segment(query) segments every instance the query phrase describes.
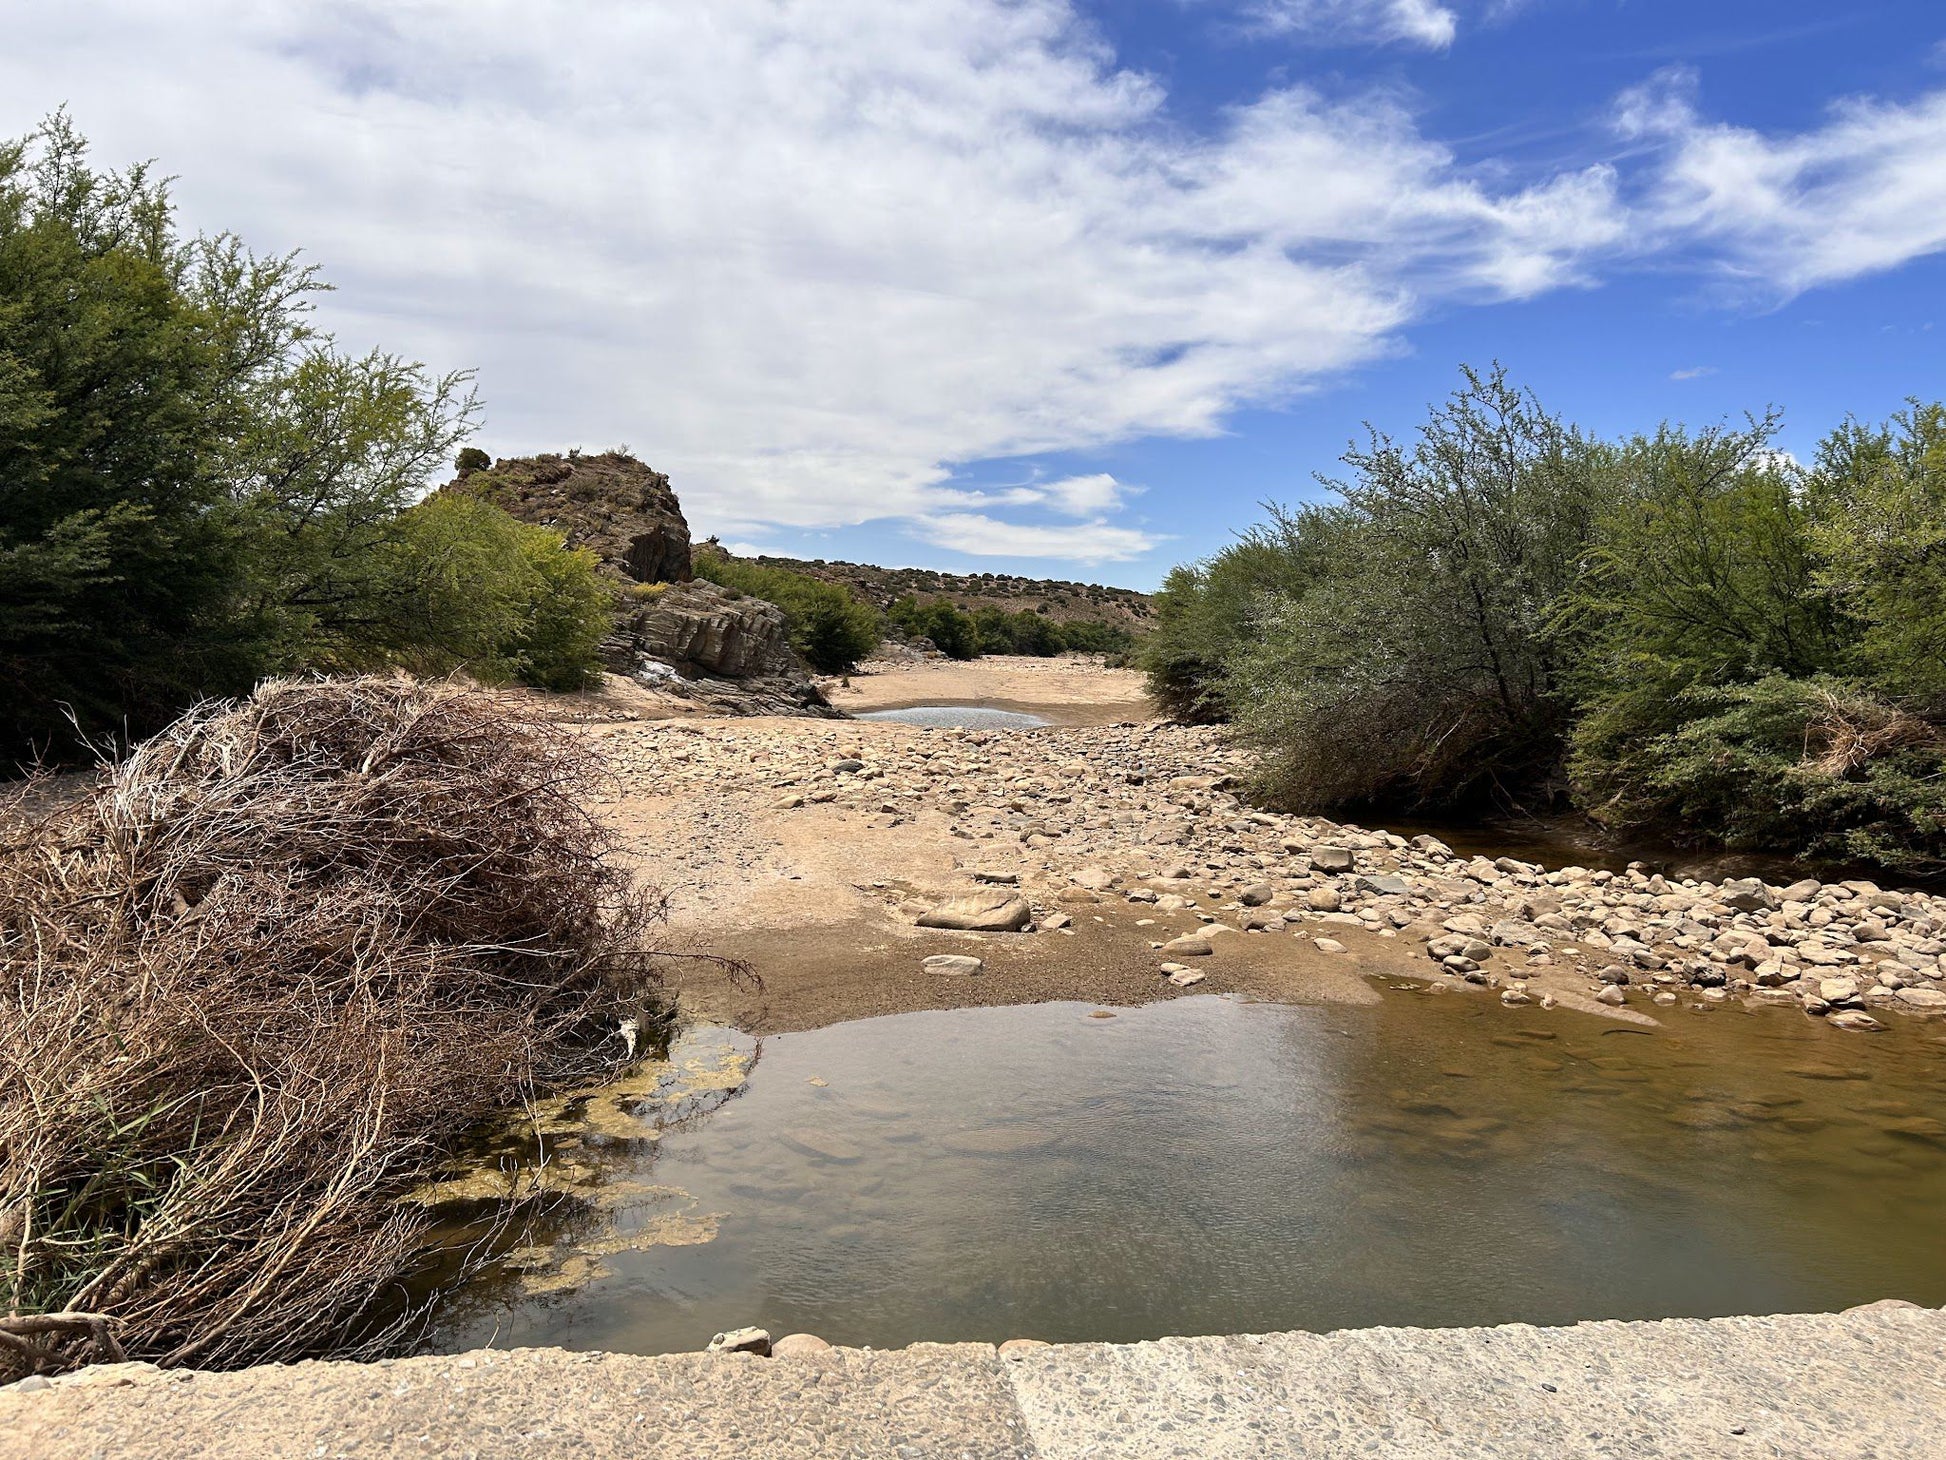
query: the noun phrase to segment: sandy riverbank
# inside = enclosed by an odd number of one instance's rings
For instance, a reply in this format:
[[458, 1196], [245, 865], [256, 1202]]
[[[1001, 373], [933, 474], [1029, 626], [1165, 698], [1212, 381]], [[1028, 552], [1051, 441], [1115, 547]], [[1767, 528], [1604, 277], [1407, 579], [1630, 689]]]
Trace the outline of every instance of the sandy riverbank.
[[833, 705], [852, 714], [936, 704], [968, 705], [1036, 713], [1056, 725], [1099, 725], [1150, 718], [1155, 710], [1138, 672], [1108, 667], [1093, 657], [1071, 656], [1056, 658], [993, 656], [975, 660], [869, 661], [851, 675], [821, 682]]
[[[668, 893], [672, 941], [747, 961], [761, 984], [736, 985], [705, 964], [679, 964], [674, 978], [691, 1009], [760, 1033], [916, 1009], [1063, 999], [1130, 1005], [1185, 992], [1234, 992], [1287, 1001], [1371, 999], [1374, 976], [1519, 1008], [1564, 1006], [1639, 1025], [1769, 1002], [1835, 1015], [1835, 1025], [1868, 1032], [1884, 1017], [1927, 1016], [1944, 1006], [1938, 900], [1850, 883], [1831, 888], [1699, 883], [1459, 856], [1437, 842], [1254, 809], [1236, 794], [1245, 763], [1219, 731], [1136, 718], [1144, 703], [1139, 676], [1076, 661], [986, 660], [963, 664], [930, 662], [857, 676], [848, 707], [997, 703], [1081, 722], [1016, 733], [945, 730], [891, 723], [749, 718], [592, 725], [617, 775], [616, 795], [605, 805], [641, 875]], [[982, 889], [1017, 895], [1033, 910], [1031, 931], [971, 933], [921, 929], [917, 918], [942, 900]], [[927, 971], [921, 960], [935, 953], [972, 954], [985, 966], [969, 978]]]

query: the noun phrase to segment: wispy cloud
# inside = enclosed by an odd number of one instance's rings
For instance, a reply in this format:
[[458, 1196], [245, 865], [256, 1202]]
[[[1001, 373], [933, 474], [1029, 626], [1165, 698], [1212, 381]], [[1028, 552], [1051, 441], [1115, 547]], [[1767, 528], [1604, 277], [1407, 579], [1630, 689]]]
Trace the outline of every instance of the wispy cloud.
[[[102, 1], [83, 7], [31, 6], [10, 17], [0, 87], [15, 132], [65, 100], [108, 159], [155, 156], [182, 179], [179, 194], [191, 226], [236, 228], [260, 248], [306, 247], [339, 286], [325, 317], [352, 341], [380, 340], [441, 364], [477, 364], [493, 450], [626, 438], [674, 480], [701, 528], [735, 535], [913, 517], [965, 541], [1106, 557], [1141, 550], [1151, 536], [1104, 526], [1126, 502], [1119, 483], [1084, 475], [999, 504], [960, 501], [953, 464], [1219, 431], [1234, 408], [1278, 401], [1391, 350], [1398, 330], [1436, 300], [1520, 297], [1587, 277], [1586, 262], [1621, 233], [1611, 174], [1599, 169], [1507, 185], [1478, 181], [1384, 94], [1328, 99], [1300, 86], [1266, 92], [1202, 135], [1176, 125], [1159, 82], [1119, 66], [1066, 0], [822, 0], [817, 6], [722, 0], [703, 6], [592, 0], [551, 10], [545, 28], [511, 0], [429, 0], [383, 8], [339, 0]], [[1284, 7], [1285, 19], [1369, 11], [1402, 37], [1437, 44], [1450, 21], [1440, 5], [1394, 0], [1385, 4]], [[1003, 530], [1016, 510], [1082, 518], [1080, 528]]]
[[921, 539], [938, 547], [977, 556], [1064, 559], [1087, 564], [1127, 561], [1142, 557], [1167, 539], [1159, 535], [1114, 525], [1103, 519], [1056, 525], [1033, 525], [1009, 522], [974, 513], [948, 513], [922, 516], [914, 520], [913, 530]]
[[1704, 365], [1678, 369], [1671, 372], [1669, 378], [1673, 381], [1683, 382], [1703, 378], [1717, 373], [1717, 367]]
[[1400, 41], [1441, 50], [1453, 44], [1459, 19], [1452, 9], [1433, 0], [1246, 0], [1242, 10], [1259, 27], [1270, 32], [1294, 34], [1309, 40], [1335, 43]]
[[1663, 248], [1701, 249], [1729, 275], [1759, 289], [1784, 295], [1885, 270], [1946, 248], [1946, 91], [1936, 91], [1903, 105], [1860, 99], [1835, 106], [1823, 127], [1775, 136], [1704, 119], [1695, 72], [1671, 67], [1622, 97], [1615, 113], [1623, 135], [1655, 145], [1660, 156], [1641, 216]]

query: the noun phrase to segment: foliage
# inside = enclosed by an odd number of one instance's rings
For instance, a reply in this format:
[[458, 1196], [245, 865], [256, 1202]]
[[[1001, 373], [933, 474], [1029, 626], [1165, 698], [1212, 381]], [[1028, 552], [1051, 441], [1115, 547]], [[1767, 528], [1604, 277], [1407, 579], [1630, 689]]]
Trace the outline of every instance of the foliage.
[[386, 607], [387, 619], [346, 647], [347, 665], [368, 668], [394, 663], [426, 675], [464, 669], [487, 684], [514, 681], [561, 692], [585, 687], [599, 671], [598, 647], [611, 627], [611, 594], [599, 577], [593, 553], [568, 549], [558, 532], [519, 522], [499, 508], [463, 492], [443, 491], [398, 516], [394, 539], [375, 555], [379, 571], [391, 580], [376, 597]]
[[[233, 236], [180, 238], [165, 184], [140, 165], [115, 174], [90, 167], [85, 143], [61, 114], [23, 141], [0, 145], [0, 610], [0, 758], [74, 755], [77, 740], [142, 736], [203, 695], [239, 692], [266, 674], [347, 664], [474, 665], [544, 684], [574, 684], [587, 671], [594, 620], [581, 567], [506, 525], [471, 519], [481, 537], [463, 552], [447, 521], [439, 550], [451, 571], [429, 590], [407, 569], [430, 545], [413, 505], [473, 428], [477, 412], [468, 373], [439, 374], [385, 351], [349, 355], [309, 323], [310, 300], [324, 285], [296, 256], [257, 257]], [[514, 575], [509, 583], [474, 581], [478, 613], [427, 601], [428, 591], [456, 598], [458, 561]], [[466, 448], [461, 469], [479, 466], [485, 454]]]
[[942, 598], [922, 601], [915, 596], [908, 595], [893, 602], [886, 611], [886, 617], [909, 636], [928, 639], [943, 655], [956, 660], [971, 660], [981, 652], [978, 628], [973, 618]]
[[1946, 404], [1914, 401], [1882, 427], [1869, 427], [1850, 420], [1824, 440], [1808, 483], [1813, 520], [1809, 535], [1821, 558], [1820, 581], [1857, 624], [1856, 666], [1891, 693], [1912, 698], [1933, 714], [1946, 713]]
[[1937, 873], [1946, 869], [1946, 732], [1853, 683], [1824, 676], [1798, 679], [1775, 673], [1745, 684], [1696, 685], [1677, 693], [1651, 725], [1630, 727], [1621, 718], [1628, 705], [1601, 713], [1602, 755], [1584, 751], [1577, 757], [1576, 778], [1594, 813], [1610, 824], [1706, 830], [1710, 840], [1738, 850], [1765, 849], [1838, 860], [1873, 862], [1904, 873]]
[[784, 609], [792, 648], [814, 669], [826, 673], [847, 673], [879, 643], [881, 635], [877, 612], [843, 587], [788, 570], [740, 561], [720, 552], [697, 552], [693, 565], [698, 576], [772, 603]]
[[1466, 375], [1466, 386], [1434, 412], [1409, 449], [1374, 431], [1368, 446], [1345, 455], [1354, 477], [1330, 483], [1341, 505], [1278, 521], [1279, 534], [1303, 544], [1288, 572], [1301, 587], [1259, 596], [1247, 634], [1226, 659], [1224, 696], [1245, 735], [1263, 750], [1265, 786], [1281, 799], [1308, 805], [1392, 799], [1413, 805], [1452, 804], [1490, 793], [1520, 797], [1546, 781], [1569, 720], [1561, 654], [1543, 626], [1579, 572], [1605, 455], [1548, 415], [1496, 372]]
[[1167, 712], [1184, 721], [1206, 723], [1229, 718], [1224, 669], [1229, 654], [1253, 634], [1253, 621], [1264, 601], [1278, 595], [1297, 597], [1328, 574], [1335, 546], [1333, 511], [1310, 504], [1290, 510], [1267, 503], [1271, 524], [1250, 527], [1236, 541], [1204, 562], [1172, 568], [1155, 600], [1155, 625], [1142, 644], [1137, 661], [1147, 674], [1150, 691]]
[[1125, 627], [1098, 620], [1080, 620], [1056, 623], [1044, 613], [1032, 610], [1020, 610], [1010, 614], [995, 605], [984, 606], [972, 615], [973, 631], [980, 653], [1050, 657], [1073, 651], [1116, 655], [1128, 652], [1134, 640]]
[[1171, 573], [1144, 656], [1154, 690], [1179, 716], [1230, 716], [1260, 753], [1259, 781], [1269, 794], [1300, 805], [1460, 803], [1486, 793], [1530, 805], [1567, 799], [1606, 823], [1746, 848], [1766, 847], [1916, 870], [1938, 869], [1946, 849], [1946, 407], [1916, 403], [1881, 428], [1846, 422], [1807, 471], [1774, 449], [1776, 414], [1692, 432], [1673, 426], [1613, 444], [1591, 441], [1555, 422], [1496, 373], [1473, 375], [1406, 450], [1381, 437], [1345, 458], [1354, 471], [1335, 503], [1282, 511], [1210, 560]]

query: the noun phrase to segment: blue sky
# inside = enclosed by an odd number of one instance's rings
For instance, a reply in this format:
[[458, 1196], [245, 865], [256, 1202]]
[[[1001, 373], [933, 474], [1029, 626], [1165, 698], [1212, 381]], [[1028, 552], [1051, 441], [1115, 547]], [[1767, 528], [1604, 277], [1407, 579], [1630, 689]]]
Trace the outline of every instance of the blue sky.
[[1938, 320], [1946, 252], [1946, 7], [1932, 3], [1555, 0], [581, 0], [537, 12], [512, 0], [405, 0], [401, 3], [99, 0], [60, 7], [11, 4], [0, 68], [0, 131], [17, 135], [64, 103], [107, 161], [157, 157], [191, 227], [235, 229], [260, 250], [304, 249], [339, 287], [321, 313], [343, 342], [479, 370], [486, 447], [497, 454], [624, 443], [672, 476], [697, 530], [777, 552], [1153, 585], [1171, 563], [1212, 551], [1270, 500], [1307, 496], [1364, 420], [1403, 434], [1455, 383], [1458, 363], [1500, 360], [1553, 409], [1602, 434], [1784, 408], [1786, 447], [1803, 457], [1845, 413], [1881, 418], [1909, 395], [1946, 395]]

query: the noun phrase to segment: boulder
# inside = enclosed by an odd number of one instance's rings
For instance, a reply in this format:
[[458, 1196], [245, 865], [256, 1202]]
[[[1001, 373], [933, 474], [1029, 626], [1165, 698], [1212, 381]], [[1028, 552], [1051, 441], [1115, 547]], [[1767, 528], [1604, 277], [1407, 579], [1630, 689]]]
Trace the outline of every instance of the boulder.
[[930, 928], [975, 931], [1020, 931], [1032, 920], [1032, 912], [1028, 903], [1016, 895], [1001, 891], [986, 891], [966, 894], [949, 899], [933, 907], [917, 919], [918, 926]]
[[1742, 912], [1766, 911], [1779, 906], [1779, 898], [1760, 878], [1745, 878], [1725, 881], [1718, 890], [1718, 901], [1729, 907]]
[[707, 581], [673, 586], [628, 616], [620, 630], [634, 653], [672, 665], [680, 672], [735, 678], [798, 673], [802, 669], [789, 645], [786, 615], [775, 604], [737, 594]]
[[775, 1341], [770, 1350], [771, 1356], [780, 1359], [800, 1359], [813, 1358], [833, 1352], [832, 1345], [820, 1337], [806, 1333], [788, 1334]]

